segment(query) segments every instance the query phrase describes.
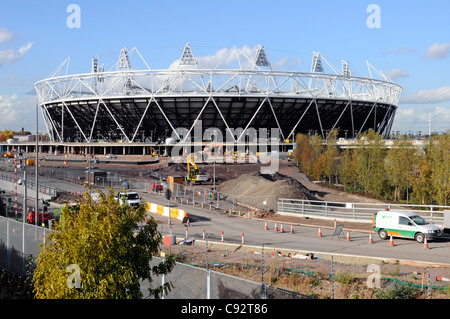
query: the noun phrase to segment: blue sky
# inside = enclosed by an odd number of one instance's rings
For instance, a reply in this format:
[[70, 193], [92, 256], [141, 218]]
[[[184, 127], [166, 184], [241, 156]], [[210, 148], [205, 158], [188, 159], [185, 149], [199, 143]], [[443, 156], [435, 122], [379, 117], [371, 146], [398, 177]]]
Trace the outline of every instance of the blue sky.
[[[116, 62], [122, 47], [137, 48], [152, 69], [168, 68], [180, 56], [185, 44], [189, 42], [195, 57], [213, 56], [221, 49], [236, 46], [254, 48], [259, 44], [264, 46], [273, 66], [285, 70], [309, 72], [313, 51], [320, 51], [338, 70], [342, 59], [348, 61], [353, 74], [360, 76], [367, 75], [366, 59], [376, 68], [391, 76], [404, 90], [393, 128], [402, 132], [428, 132], [428, 114], [431, 114], [432, 131], [447, 131], [450, 127], [450, 4], [449, 0], [411, 1], [283, 1], [234, 1], [139, 1], [135, 0], [121, 1], [46, 1], [0, 0], [0, 128], [18, 130], [23, 128], [34, 131], [34, 120], [37, 97], [33, 95], [35, 82], [49, 76], [67, 57], [71, 56], [69, 73], [90, 72], [91, 57], [98, 55], [106, 70]], [[69, 28], [66, 22], [71, 13], [65, 9], [72, 3], [80, 7], [80, 28]], [[366, 21], [373, 12], [366, 12], [369, 4], [377, 4], [380, 10], [380, 28], [369, 28]]]

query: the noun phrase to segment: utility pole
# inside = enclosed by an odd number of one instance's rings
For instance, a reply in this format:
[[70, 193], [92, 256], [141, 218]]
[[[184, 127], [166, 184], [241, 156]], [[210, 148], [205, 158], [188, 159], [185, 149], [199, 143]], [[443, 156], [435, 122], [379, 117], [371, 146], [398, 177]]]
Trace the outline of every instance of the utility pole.
[[38, 173], [38, 168], [39, 164], [38, 159], [39, 141], [38, 122], [38, 104], [36, 104], [36, 144], [35, 157], [36, 155], [35, 164], [35, 181], [36, 195], [35, 204], [36, 208], [35, 215], [35, 221], [36, 227], [38, 224], [38, 216], [39, 196], [39, 187], [38, 180], [39, 182]]

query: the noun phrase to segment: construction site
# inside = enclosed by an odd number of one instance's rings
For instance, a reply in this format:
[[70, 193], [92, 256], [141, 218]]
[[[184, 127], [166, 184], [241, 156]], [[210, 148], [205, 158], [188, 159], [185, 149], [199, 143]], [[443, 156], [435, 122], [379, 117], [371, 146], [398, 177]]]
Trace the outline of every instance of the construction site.
[[[119, 191], [134, 192], [146, 206], [146, 213], [157, 221], [159, 233], [164, 237], [161, 253], [174, 253], [180, 262], [204, 269], [213, 265], [219, 272], [271, 285], [310, 298], [376, 299], [376, 293], [365, 285], [368, 265], [383, 266], [383, 288], [413, 285], [422, 289], [415, 298], [430, 298], [432, 288], [434, 298], [448, 298], [446, 279], [450, 277], [447, 239], [430, 243], [403, 239], [400, 243], [372, 237], [375, 213], [380, 210], [406, 209], [410, 207], [346, 192], [342, 185], [312, 180], [292, 161], [296, 135], [321, 136], [325, 146], [330, 132], [336, 131], [336, 138], [345, 144], [336, 147], [353, 147], [360, 136], [371, 130], [386, 140], [390, 134], [402, 89], [367, 62], [370, 78], [352, 76], [347, 62], [343, 61], [341, 73], [318, 52], [314, 52], [310, 72], [273, 71], [263, 46], [259, 46], [255, 56], [249, 57], [235, 47], [227, 51], [226, 59], [247, 62], [226, 70], [220, 64], [204, 70], [197, 62], [189, 44], [186, 44], [176, 68], [164, 70], [133, 70], [132, 52], [147, 65], [137, 49], [122, 48], [116, 64], [106, 73], [97, 56], [93, 58], [91, 73], [68, 74], [69, 57], [50, 77], [35, 84], [40, 110], [47, 130], [46, 141], [20, 141], [12, 139], [0, 144], [3, 155], [0, 162], [3, 183], [15, 184], [15, 208], [9, 207], [5, 215], [23, 222], [28, 209], [25, 200], [20, 213], [17, 203], [18, 163], [21, 164], [19, 174], [38, 175], [46, 190], [36, 181], [36, 194], [44, 193], [49, 203], [50, 216], [58, 216], [58, 210], [65, 205], [75, 205], [89, 194], [113, 190], [119, 201]], [[430, 205], [426, 214], [433, 223], [442, 223], [444, 217]], [[252, 298], [251, 294], [238, 294], [230, 288], [224, 298]], [[172, 209], [184, 210], [183, 218], [172, 218]], [[25, 254], [25, 225], [22, 246], [15, 249]], [[158, 206], [156, 213], [147, 208]]]
[[[242, 217], [257, 220], [284, 223], [289, 234], [289, 225], [304, 226], [314, 229], [320, 226], [324, 231], [333, 229], [333, 219], [284, 216], [276, 214], [276, 206], [264, 208], [263, 202], [272, 198], [275, 203], [281, 198], [334, 202], [378, 202], [359, 195], [351, 194], [341, 191], [336, 187], [331, 187], [312, 181], [300, 171], [298, 167], [287, 160], [277, 160], [278, 170], [271, 173], [263, 172], [270, 165], [259, 163], [230, 163], [193, 165], [191, 160], [190, 170], [194, 169], [196, 174], [205, 176], [205, 180], [195, 182], [189, 181], [189, 177], [195, 180], [195, 174], [189, 174], [188, 163], [171, 163], [171, 158], [159, 157], [157, 163], [146, 165], [147, 161], [157, 159], [143, 156], [108, 158], [97, 155], [95, 164], [91, 167], [93, 173], [107, 170], [109, 179], [97, 179], [92, 175], [91, 184], [93, 189], [97, 188], [107, 191], [106, 186], [133, 188], [147, 180], [148, 185], [163, 184], [162, 191], [171, 186], [166, 182], [172, 178], [175, 182], [198, 189], [207, 189], [208, 193], [219, 192], [221, 200], [226, 201], [226, 197], [237, 196], [234, 209], [227, 205], [217, 210], [214, 198], [206, 198], [206, 202], [201, 204], [203, 196], [198, 197], [198, 206], [212, 204], [213, 210], [225, 215], [232, 214], [236, 218]], [[267, 246], [267, 258], [264, 270], [265, 280], [275, 287], [308, 295], [317, 298], [358, 299], [377, 299], [377, 292], [366, 287], [367, 274], [366, 269], [369, 262], [355, 257], [336, 257], [334, 263], [324, 256], [316, 255], [301, 259], [291, 257], [295, 250], [280, 250]], [[243, 246], [211, 244], [208, 250], [200, 239], [198, 245], [184, 245], [180, 239], [181, 245], [163, 246], [161, 251], [176, 253], [178, 261], [204, 268], [206, 257], [213, 266], [214, 270], [247, 279], [257, 281], [261, 279], [261, 254], [253, 248], [247, 248]], [[417, 290], [415, 298], [427, 299], [427, 283], [423, 274], [431, 274], [432, 278], [443, 277], [450, 278], [450, 268], [426, 263], [403, 262], [393, 259], [389, 261], [376, 262], [383, 267], [383, 281], [382, 288], [393, 289], [398, 285], [413, 287]], [[80, 185], [85, 185], [87, 163], [82, 156], [70, 156], [70, 160], [60, 163], [55, 162], [55, 158], [41, 160], [40, 167], [43, 172], [57, 171], [60, 167]], [[345, 225], [354, 232], [368, 232], [373, 230], [373, 225], [369, 223], [347, 221]], [[433, 298], [447, 298], [446, 286], [441, 284], [433, 289]], [[157, 215], [152, 215], [162, 227], [166, 227], [167, 218]], [[60, 203], [66, 202], [70, 203], [72, 198], [70, 194], [55, 200]], [[331, 267], [337, 276], [332, 291], [330, 276]], [[123, 164], [122, 159], [142, 164]], [[120, 176], [120, 183], [115, 182], [114, 176]], [[192, 216], [191, 221], [195, 226], [196, 218]], [[155, 192], [149, 186], [146, 192]], [[186, 201], [190, 205], [190, 197]], [[177, 198], [173, 203], [177, 206]]]

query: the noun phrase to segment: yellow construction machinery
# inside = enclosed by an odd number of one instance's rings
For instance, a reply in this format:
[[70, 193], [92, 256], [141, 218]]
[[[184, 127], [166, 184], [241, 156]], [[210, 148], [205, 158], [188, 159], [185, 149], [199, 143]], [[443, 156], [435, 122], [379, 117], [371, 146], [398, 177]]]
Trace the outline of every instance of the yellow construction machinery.
[[12, 149], [11, 151], [4, 154], [4, 157], [7, 158], [14, 158], [15, 150], [16, 149]]
[[208, 180], [208, 176], [203, 174], [199, 174], [199, 171], [198, 166], [194, 161], [193, 156], [194, 158], [194, 154], [191, 153], [187, 158], [187, 172], [186, 181], [189, 183], [202, 183], [207, 181]]
[[150, 153], [151, 155], [157, 157], [155, 156], [159, 156], [159, 155], [153, 147], [150, 147]]

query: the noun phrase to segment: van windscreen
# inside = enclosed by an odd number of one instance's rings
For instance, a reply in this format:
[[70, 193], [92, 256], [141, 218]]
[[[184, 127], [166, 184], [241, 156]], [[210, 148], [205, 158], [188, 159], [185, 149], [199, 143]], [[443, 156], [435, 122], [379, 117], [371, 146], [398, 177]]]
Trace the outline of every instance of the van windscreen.
[[410, 219], [417, 225], [424, 225], [428, 224], [426, 220], [425, 220], [421, 217], [417, 215], [413, 215], [415, 216], [411, 216]]

